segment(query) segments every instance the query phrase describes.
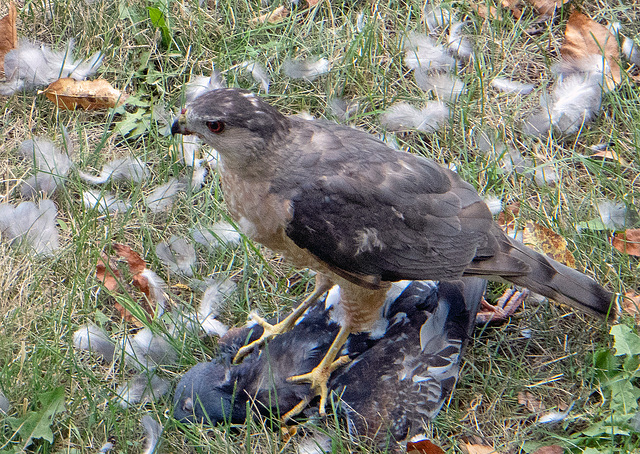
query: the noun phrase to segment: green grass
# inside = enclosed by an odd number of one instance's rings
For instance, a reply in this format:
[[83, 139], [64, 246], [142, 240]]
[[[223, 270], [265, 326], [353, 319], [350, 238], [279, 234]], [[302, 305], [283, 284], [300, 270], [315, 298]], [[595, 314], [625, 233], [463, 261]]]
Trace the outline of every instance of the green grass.
[[[113, 440], [119, 452], [140, 452], [143, 444], [139, 420], [149, 410], [165, 426], [161, 452], [293, 452], [299, 436], [288, 442], [256, 423], [247, 428], [183, 426], [170, 419], [170, 396], [147, 406], [121, 409], [114, 398], [115, 387], [131, 375], [123, 368], [102, 363], [73, 349], [71, 335], [80, 324], [98, 321], [118, 338], [129, 329], [118, 317], [111, 299], [93, 277], [99, 253], [122, 241], [141, 253], [152, 268], [173, 285], [181, 281], [166, 272], [155, 256], [155, 245], [173, 234], [186, 235], [190, 227], [227, 218], [217, 175], [211, 171], [202, 190], [181, 197], [169, 213], [151, 215], [143, 209], [143, 196], [168, 179], [187, 172], [170, 152], [172, 139], [161, 136], [154, 121], [140, 137], [122, 138], [113, 126], [124, 117], [103, 112], [59, 111], [41, 95], [23, 93], [0, 99], [0, 188], [3, 202], [19, 202], [18, 184], [31, 173], [30, 166], [16, 156], [19, 143], [39, 134], [62, 143], [61, 127], [68, 128], [76, 150], [75, 162], [82, 171], [97, 171], [110, 159], [132, 153], [149, 163], [153, 177], [139, 186], [110, 182], [106, 188], [135, 205], [128, 213], [108, 217], [82, 207], [81, 192], [85, 187], [73, 170], [65, 187], [54, 196], [59, 212], [62, 249], [52, 259], [35, 258], [0, 242], [0, 389], [12, 403], [11, 416], [19, 418], [42, 407], [37, 396], [63, 386], [66, 408], [53, 419], [54, 444], [38, 440], [28, 449], [37, 452], [95, 452], [108, 440]], [[428, 99], [402, 64], [402, 35], [409, 30], [424, 31], [420, 1], [324, 2], [310, 10], [299, 8], [280, 24], [249, 26], [249, 20], [261, 13], [259, 0], [229, 1], [170, 1], [166, 16], [171, 48], [162, 47], [162, 33], [150, 23], [146, 7], [155, 4], [130, 0], [85, 2], [64, 0], [45, 3], [26, 0], [19, 4], [18, 34], [59, 47], [75, 36], [77, 53], [87, 56], [100, 49], [106, 54], [99, 75], [150, 106], [158, 103], [176, 111], [184, 102], [182, 86], [193, 74], [209, 74], [214, 64], [230, 85], [257, 90], [259, 86], [232, 68], [248, 58], [264, 63], [273, 79], [268, 100], [287, 113], [306, 112], [331, 119], [326, 100], [336, 95], [361, 101], [355, 125], [377, 134], [383, 132], [376, 117], [394, 101], [405, 100], [417, 106]], [[613, 251], [605, 231], [577, 231], [577, 223], [598, 217], [595, 202], [604, 198], [638, 207], [640, 152], [640, 91], [627, 81], [605, 97], [601, 114], [577, 136], [536, 140], [521, 135], [518, 122], [537, 104], [540, 90], [554, 81], [550, 66], [558, 58], [566, 12], [553, 22], [539, 24], [540, 34], [528, 35], [537, 17], [527, 12], [518, 22], [507, 14], [500, 20], [485, 21], [472, 13], [468, 3], [442, 3], [468, 19], [478, 59], [459, 73], [469, 88], [454, 107], [450, 125], [435, 134], [398, 133], [399, 144], [444, 163], [451, 163], [483, 193], [499, 196], [505, 205], [519, 201], [521, 216], [549, 227], [566, 237], [580, 267], [615, 291], [639, 290], [639, 260]], [[503, 451], [517, 452], [536, 443], [573, 443], [571, 436], [616, 412], [607, 404], [607, 381], [594, 371], [594, 355], [609, 348], [608, 328], [594, 320], [555, 305], [530, 303], [505, 325], [479, 330], [469, 351], [455, 395], [427, 431], [435, 443], [457, 453], [464, 437], [477, 437]], [[233, 277], [239, 288], [223, 309], [222, 320], [229, 325], [244, 323], [248, 311], [257, 307], [265, 314], [286, 313], [294, 300], [310, 288], [309, 274], [289, 267], [270, 252], [246, 243], [212, 253], [199, 249], [199, 276]], [[533, 159], [553, 162], [561, 178], [556, 186], [536, 186], [527, 175], [500, 174], [499, 163], [477, 150], [471, 136], [482, 130], [497, 130], [500, 138]], [[620, 21], [627, 37], [640, 33], [640, 8], [630, 1], [585, 3], [576, 5], [600, 22]], [[331, 73], [311, 83], [286, 79], [279, 70], [285, 58], [318, 55], [331, 60]], [[520, 391], [531, 391], [549, 408], [576, 402], [568, 421], [552, 426], [540, 425], [517, 401]], [[191, 365], [216, 353], [215, 340], [184, 338], [180, 365], [160, 371], [173, 381]], [[636, 436], [595, 436], [574, 449], [597, 447], [603, 452], [626, 452], [639, 448]], [[500, 94], [487, 85], [497, 74], [538, 84], [537, 92], [527, 96]], [[631, 165], [626, 169], [585, 159], [588, 146], [611, 141], [616, 152]], [[331, 420], [328, 429], [336, 452], [367, 452], [371, 447], [364, 441], [353, 443]], [[0, 421], [0, 451], [12, 449], [20, 437]], [[182, 305], [199, 301], [200, 294], [172, 286], [172, 297]], [[361, 33], [355, 27], [359, 12], [368, 19]], [[141, 106], [141, 118], [150, 120], [149, 108]], [[524, 328], [532, 331], [530, 339], [522, 335]]]

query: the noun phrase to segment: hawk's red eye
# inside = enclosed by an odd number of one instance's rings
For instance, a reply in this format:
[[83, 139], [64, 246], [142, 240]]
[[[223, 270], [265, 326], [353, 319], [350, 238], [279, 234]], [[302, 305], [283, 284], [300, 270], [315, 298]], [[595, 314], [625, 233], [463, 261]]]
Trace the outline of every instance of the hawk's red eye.
[[207, 121], [206, 124], [208, 128], [212, 133], [219, 134], [223, 132], [225, 127], [225, 126], [224, 122], [220, 121]]

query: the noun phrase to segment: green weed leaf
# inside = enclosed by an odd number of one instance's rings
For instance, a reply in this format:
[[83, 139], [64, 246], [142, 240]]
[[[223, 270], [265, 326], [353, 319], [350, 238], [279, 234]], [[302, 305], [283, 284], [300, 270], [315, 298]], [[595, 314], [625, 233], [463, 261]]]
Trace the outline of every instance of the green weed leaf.
[[24, 444], [22, 449], [25, 449], [31, 445], [35, 439], [43, 439], [53, 444], [54, 436], [51, 427], [53, 418], [56, 414], [64, 409], [64, 388], [60, 387], [48, 392], [41, 394], [40, 399], [42, 406], [41, 411], [31, 411], [21, 418], [7, 418], [10, 424], [21, 436]]
[[164, 13], [160, 9], [156, 7], [148, 7], [149, 17], [152, 23], [155, 27], [160, 29], [162, 36], [162, 42], [163, 46], [167, 49], [171, 46], [171, 36]]
[[640, 337], [635, 333], [633, 329], [623, 324], [613, 325], [609, 333], [614, 337], [614, 348], [616, 356], [627, 355], [635, 355], [640, 354]]

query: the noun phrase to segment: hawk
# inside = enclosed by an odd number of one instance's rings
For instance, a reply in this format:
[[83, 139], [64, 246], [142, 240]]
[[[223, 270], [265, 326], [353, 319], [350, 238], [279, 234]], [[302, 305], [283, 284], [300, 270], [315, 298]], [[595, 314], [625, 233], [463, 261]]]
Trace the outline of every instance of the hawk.
[[432, 160], [406, 152], [393, 150], [369, 133], [330, 122], [287, 117], [256, 95], [244, 90], [226, 88], [207, 92], [188, 104], [172, 126], [172, 134], [195, 134], [218, 151], [223, 194], [231, 215], [248, 237], [281, 254], [296, 266], [311, 268], [317, 272], [316, 286], [312, 294], [283, 321], [273, 326], [261, 319], [255, 318], [264, 328], [263, 337], [238, 351], [238, 359], [274, 335], [289, 330], [308, 307], [336, 283], [341, 288], [337, 311], [342, 326], [326, 356], [310, 373], [290, 378], [295, 382], [308, 381], [321, 398], [320, 413], [324, 414], [330, 373], [348, 360], [338, 354], [350, 333], [370, 331], [380, 318], [386, 293], [392, 282], [402, 280], [452, 280], [467, 276], [506, 280], [599, 317], [615, 316], [612, 294], [589, 277], [536, 252], [507, 236], [493, 220], [490, 211], [474, 188], [455, 173]]

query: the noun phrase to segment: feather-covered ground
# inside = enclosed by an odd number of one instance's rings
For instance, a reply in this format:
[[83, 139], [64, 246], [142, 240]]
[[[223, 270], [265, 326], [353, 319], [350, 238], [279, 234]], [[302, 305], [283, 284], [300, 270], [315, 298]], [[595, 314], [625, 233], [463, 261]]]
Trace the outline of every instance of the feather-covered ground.
[[[640, 291], [639, 258], [619, 253], [609, 243], [613, 229], [631, 228], [637, 220], [640, 192], [640, 90], [628, 78], [603, 94], [597, 77], [608, 70], [595, 63], [584, 69], [558, 65], [570, 8], [577, 8], [602, 25], [618, 22], [622, 73], [638, 77], [640, 7], [633, 1], [570, 4], [545, 21], [527, 5], [519, 20], [505, 9], [498, 18], [485, 19], [475, 12], [475, 2], [365, 1], [326, 1], [313, 8], [281, 1], [290, 14], [275, 23], [252, 20], [282, 5], [258, 0], [179, 1], [161, 2], [62, 0], [54, 2], [18, 1], [18, 36], [36, 44], [24, 45], [35, 58], [18, 72], [24, 77], [2, 87], [1, 93], [13, 93], [19, 85], [30, 90], [0, 97], [0, 394], [0, 417], [6, 406], [9, 417], [0, 421], [0, 452], [12, 452], [28, 443], [23, 421], [46, 412], [50, 391], [64, 390], [64, 409], [58, 408], [52, 423], [53, 445], [38, 436], [27, 450], [38, 452], [97, 452], [109, 441], [120, 452], [151, 452], [158, 430], [145, 414], [164, 426], [158, 450], [166, 452], [295, 452], [304, 438], [299, 434], [290, 439], [257, 424], [241, 429], [184, 427], [169, 418], [170, 394], [144, 404], [145, 384], [174, 382], [187, 368], [216, 354], [216, 337], [225, 327], [243, 323], [251, 309], [270, 315], [286, 313], [310, 285], [308, 272], [292, 269], [271, 253], [245, 241], [230, 227], [215, 168], [216, 155], [194, 143], [177, 144], [167, 133], [167, 126], [183, 104], [201, 90], [227, 84], [260, 92], [285, 112], [341, 121], [382, 136], [391, 146], [410, 149], [454, 168], [491, 200], [518, 204], [521, 221], [534, 220], [565, 237], [578, 266], [616, 292]], [[610, 402], [611, 382], [593, 369], [612, 345], [607, 326], [564, 307], [531, 301], [506, 324], [478, 330], [451, 401], [426, 431], [428, 438], [450, 452], [459, 452], [465, 441], [494, 447], [501, 452], [532, 452], [539, 444], [573, 446], [573, 453], [589, 449], [629, 452], [638, 447], [638, 436], [619, 433], [580, 435], [608, 418], [620, 416]], [[131, 359], [135, 350], [132, 325], [122, 321], [112, 296], [95, 279], [101, 251], [112, 255], [115, 242], [127, 244], [140, 253], [160, 279], [157, 288], [168, 292], [167, 312], [180, 315], [154, 322], [147, 345], [156, 334], [171, 346], [170, 360], [160, 355], [160, 364], [128, 403], [141, 367]], [[111, 111], [61, 111], [31, 86], [74, 71], [82, 77], [95, 72], [129, 95], [128, 104]], [[74, 348], [74, 333], [90, 324], [102, 328], [115, 351], [115, 363]], [[333, 439], [334, 451], [371, 451], [366, 441], [351, 441], [331, 420], [325, 430]], [[542, 424], [537, 417], [552, 411], [563, 412], [573, 404], [567, 418], [556, 424]], [[620, 160], [604, 161], [587, 157], [606, 148]], [[30, 69], [54, 66], [53, 72], [34, 77]], [[630, 411], [639, 390], [630, 381]], [[41, 190], [47, 192], [46, 201], [28, 201]], [[134, 301], [121, 295], [119, 304]], [[0, 16], [8, 11], [3, 1]]]

